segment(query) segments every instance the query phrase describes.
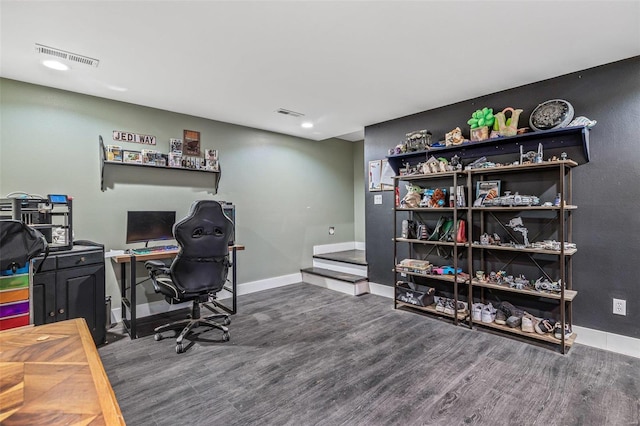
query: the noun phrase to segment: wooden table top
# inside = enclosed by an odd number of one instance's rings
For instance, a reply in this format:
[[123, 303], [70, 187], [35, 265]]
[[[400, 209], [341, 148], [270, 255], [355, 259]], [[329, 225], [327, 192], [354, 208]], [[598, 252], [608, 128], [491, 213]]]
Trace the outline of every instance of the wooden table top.
[[[141, 254], [135, 254], [136, 260], [141, 261], [154, 260], [158, 259], [162, 259], [174, 257], [178, 254], [179, 250], [175, 249], [176, 250], [169, 250], [153, 252]], [[131, 257], [135, 253], [127, 253], [111, 257], [112, 261], [116, 263], [131, 263]], [[240, 244], [230, 245], [229, 248], [230, 251], [234, 249], [240, 251], [245, 250], [245, 246]]]
[[0, 332], [0, 424], [23, 425], [126, 425], [85, 320], [80, 318], [38, 326], [28, 326]]

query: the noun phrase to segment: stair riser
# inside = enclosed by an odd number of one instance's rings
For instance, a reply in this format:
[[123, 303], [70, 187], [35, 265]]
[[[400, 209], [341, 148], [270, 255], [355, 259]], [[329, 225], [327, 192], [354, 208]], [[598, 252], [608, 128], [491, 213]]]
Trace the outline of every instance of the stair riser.
[[369, 286], [368, 281], [362, 281], [354, 284], [317, 275], [303, 272], [302, 277], [303, 282], [315, 285], [332, 290], [355, 296], [367, 293], [369, 293]]
[[368, 276], [368, 271], [366, 266], [362, 265], [358, 265], [341, 262], [334, 261], [323, 259], [313, 258], [313, 267], [317, 267], [331, 270], [346, 273], [363, 276]]

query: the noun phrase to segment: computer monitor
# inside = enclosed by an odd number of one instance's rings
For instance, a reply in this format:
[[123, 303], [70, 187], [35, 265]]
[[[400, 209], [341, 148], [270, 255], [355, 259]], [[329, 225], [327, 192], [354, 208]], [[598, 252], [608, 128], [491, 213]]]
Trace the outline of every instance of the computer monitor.
[[154, 241], [169, 240], [174, 238], [172, 230], [174, 224], [176, 220], [176, 211], [127, 211], [127, 223], [126, 244]]

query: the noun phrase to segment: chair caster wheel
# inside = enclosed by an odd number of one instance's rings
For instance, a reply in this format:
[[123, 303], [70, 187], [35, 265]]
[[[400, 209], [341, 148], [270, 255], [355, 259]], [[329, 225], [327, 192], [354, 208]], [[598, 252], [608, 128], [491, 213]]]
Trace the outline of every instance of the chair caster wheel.
[[230, 334], [228, 332], [224, 332], [226, 333], [223, 333], [222, 337], [222, 341], [226, 341], [225, 342], [230, 340]]
[[176, 353], [179, 354], [184, 353], [184, 347], [182, 343], [176, 345]]
[[231, 322], [230, 317], [229, 319], [228, 317], [224, 319], [223, 324], [225, 326], [227, 326], [231, 324]]
[[160, 333], [156, 333], [154, 336], [154, 340], [156, 341], [160, 341], [164, 338], [163, 337]]

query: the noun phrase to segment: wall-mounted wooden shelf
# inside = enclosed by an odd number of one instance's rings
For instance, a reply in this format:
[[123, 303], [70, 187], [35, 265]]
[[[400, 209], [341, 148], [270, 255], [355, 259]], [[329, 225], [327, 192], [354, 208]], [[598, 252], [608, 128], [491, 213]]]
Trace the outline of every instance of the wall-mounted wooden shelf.
[[213, 187], [214, 193], [217, 193], [221, 172], [217, 171], [198, 169], [179, 167], [173, 167], [154, 165], [149, 164], [129, 163], [117, 161], [108, 161], [106, 155], [106, 149], [101, 135], [99, 137], [99, 144], [101, 172], [101, 190], [102, 192], [106, 191], [104, 176], [105, 168], [108, 167], [134, 167], [150, 169], [156, 169], [169, 170], [177, 172], [192, 172], [209, 175], [214, 177]]
[[[545, 157], [550, 157], [550, 153], [559, 157], [560, 152], [567, 151], [571, 159], [577, 164], [582, 164], [590, 161], [589, 144], [589, 129], [584, 126], [526, 133], [510, 137], [495, 138], [477, 142], [469, 142], [454, 146], [433, 148], [425, 151], [419, 151], [387, 156], [389, 164], [397, 175], [404, 164], [414, 165], [432, 156], [437, 157], [458, 155], [459, 159], [474, 160], [483, 156], [487, 157], [508, 154], [519, 154], [521, 146], [524, 152], [537, 151], [539, 142], [543, 146]], [[402, 177], [402, 180], [411, 180], [406, 177]]]

